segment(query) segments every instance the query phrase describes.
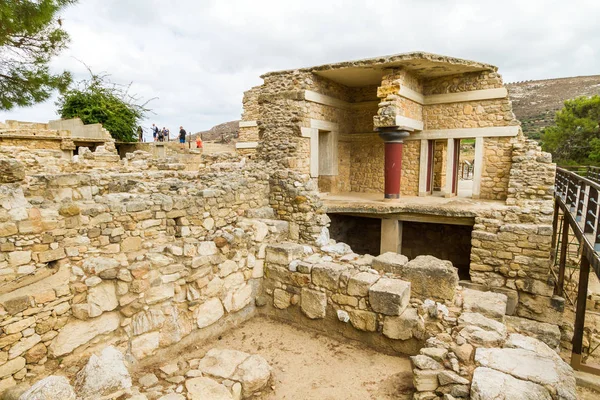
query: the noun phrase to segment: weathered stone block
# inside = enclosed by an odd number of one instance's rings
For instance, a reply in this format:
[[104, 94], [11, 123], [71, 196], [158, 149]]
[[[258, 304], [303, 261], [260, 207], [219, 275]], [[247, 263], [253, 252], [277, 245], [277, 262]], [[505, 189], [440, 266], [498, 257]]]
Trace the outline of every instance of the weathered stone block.
[[134, 357], [139, 360], [147, 356], [152, 354], [159, 346], [160, 340], [160, 333], [156, 331], [144, 334], [136, 337], [131, 340], [131, 352]]
[[317, 319], [324, 318], [326, 314], [327, 299], [325, 293], [320, 292], [305, 288], [303, 288], [301, 292], [301, 299], [300, 304], [302, 312], [310, 319]]
[[8, 158], [2, 157], [0, 159], [0, 184], [12, 183], [22, 181], [25, 177], [25, 166], [20, 162], [16, 160]]
[[468, 312], [473, 312], [482, 314], [490, 318], [502, 321], [506, 312], [507, 296], [503, 294], [490, 292], [485, 292], [469, 289], [463, 289], [463, 309]]
[[272, 263], [286, 266], [287, 267], [290, 262], [294, 260], [302, 257], [304, 253], [304, 248], [302, 245], [294, 243], [281, 243], [279, 244], [271, 244], [266, 247], [266, 260], [268, 263]]
[[7, 312], [10, 314], [15, 314], [22, 311], [26, 309], [30, 306], [31, 301], [29, 296], [22, 296], [11, 299], [4, 301], [2, 304]]
[[373, 332], [377, 330], [377, 315], [373, 312], [361, 310], [351, 310], [347, 313], [349, 313], [350, 321], [353, 327], [359, 330]]
[[559, 327], [554, 324], [535, 321], [529, 319], [510, 316], [506, 316], [505, 322], [510, 332], [515, 332], [523, 334], [527, 336], [531, 336], [541, 341], [553, 349], [559, 349], [561, 338], [561, 333]]
[[552, 400], [550, 393], [543, 387], [532, 382], [517, 379], [505, 373], [488, 368], [480, 367], [474, 371], [471, 389], [471, 400], [491, 400], [495, 399], [528, 400], [534, 399], [545, 400]]
[[361, 296], [363, 297], [368, 296], [369, 288], [378, 281], [380, 277], [379, 275], [367, 272], [361, 272], [349, 278], [347, 290], [348, 295], [355, 296]]
[[374, 311], [385, 315], [396, 316], [401, 315], [406, 308], [410, 297], [411, 283], [399, 279], [381, 278], [369, 289], [369, 300], [371, 307]]
[[203, 328], [207, 326], [211, 325], [219, 320], [224, 314], [224, 310], [221, 301], [217, 298], [213, 298], [208, 300], [197, 308], [194, 313], [198, 327], [199, 328]]
[[438, 379], [438, 375], [439, 371], [435, 370], [424, 370], [415, 369], [413, 372], [413, 385], [417, 392], [426, 391], [434, 391], [438, 388], [439, 384]]
[[312, 283], [316, 285], [333, 291], [337, 290], [339, 278], [342, 272], [344, 272], [347, 268], [341, 265], [333, 263], [324, 263], [322, 264], [318, 264], [313, 266], [311, 274], [312, 278]]
[[100, 317], [85, 321], [76, 320], [65, 325], [60, 331], [49, 348], [51, 356], [58, 357], [67, 354], [71, 352], [78, 347], [87, 343], [97, 336], [103, 334], [115, 331], [120, 325], [120, 318], [117, 312], [103, 313]]
[[290, 293], [284, 290], [279, 289], [275, 289], [273, 293], [273, 304], [275, 308], [281, 309], [285, 309], [289, 307], [291, 303], [292, 293]]
[[393, 339], [406, 340], [411, 338], [422, 322], [419, 317], [416, 309], [412, 307], [407, 307], [401, 315], [397, 317], [389, 316], [385, 317], [383, 325], [383, 335], [389, 338]]
[[372, 262], [372, 267], [376, 270], [382, 272], [394, 273], [398, 273], [400, 269], [405, 266], [408, 262], [408, 258], [405, 256], [397, 253], [391, 252], [387, 252], [374, 258]]
[[418, 297], [424, 299], [428, 298], [438, 300], [453, 300], [459, 278], [457, 271], [450, 261], [441, 260], [433, 256], [425, 255], [416, 257], [405, 265], [398, 268], [396, 272], [402, 279], [411, 283], [411, 292], [414, 297]]
[[0, 378], [4, 378], [13, 374], [25, 367], [26, 362], [25, 358], [21, 357], [16, 358], [8, 361], [4, 364], [0, 366]]
[[60, 247], [59, 248], [52, 250], [45, 251], [38, 254], [38, 258], [40, 263], [46, 263], [64, 258], [66, 257], [65, 251], [64, 248]]

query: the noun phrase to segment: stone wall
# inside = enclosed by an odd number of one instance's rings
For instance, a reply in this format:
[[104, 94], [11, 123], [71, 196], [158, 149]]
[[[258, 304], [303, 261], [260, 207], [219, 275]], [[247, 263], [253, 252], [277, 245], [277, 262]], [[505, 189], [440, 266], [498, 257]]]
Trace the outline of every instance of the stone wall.
[[564, 303], [564, 299], [553, 297], [553, 280], [550, 274], [550, 258], [552, 231], [553, 197], [555, 168], [548, 153], [544, 153], [534, 141], [519, 140], [512, 145], [512, 166], [509, 179], [507, 205], [511, 206], [507, 210], [482, 212], [476, 217], [472, 240], [472, 247], [470, 272], [472, 281], [490, 288], [504, 288], [518, 302], [517, 315], [528, 318], [555, 323], [561, 320]]
[[[148, 170], [143, 163], [135, 164], [132, 157], [124, 173], [96, 168], [74, 173], [48, 173], [27, 176], [24, 181], [1, 184], [0, 189], [0, 279], [4, 282], [0, 288], [1, 318], [0, 387], [4, 388], [53, 368], [65, 357], [78, 357], [95, 347], [115, 342], [125, 344], [134, 358], [139, 360], [190, 335], [200, 334], [209, 327], [213, 333], [226, 329], [228, 320], [240, 321], [251, 316], [262, 276], [265, 244], [271, 241], [279, 242], [291, 236], [313, 241], [323, 232], [316, 219], [324, 226], [329, 221], [325, 214], [312, 216], [308, 209], [316, 209], [314, 194], [297, 185], [301, 177], [292, 174], [270, 179], [264, 165], [246, 165], [242, 170], [237, 163], [215, 163], [200, 172]], [[280, 196], [285, 199], [277, 202], [277, 215], [268, 204]]]
[[445, 187], [446, 181], [446, 172], [447, 150], [447, 141], [439, 140], [435, 142], [434, 153], [433, 176], [433, 190], [441, 190]]
[[494, 200], [506, 200], [508, 192], [508, 187], [511, 168], [514, 168], [512, 158], [512, 152], [514, 140], [510, 138], [486, 138], [484, 141], [484, 150], [483, 163], [481, 177], [480, 198]]
[[420, 160], [420, 148], [421, 142], [416, 140], [412, 141], [405, 141], [403, 147], [402, 169], [401, 180], [401, 195], [406, 196], [418, 196], [419, 192], [419, 182]]

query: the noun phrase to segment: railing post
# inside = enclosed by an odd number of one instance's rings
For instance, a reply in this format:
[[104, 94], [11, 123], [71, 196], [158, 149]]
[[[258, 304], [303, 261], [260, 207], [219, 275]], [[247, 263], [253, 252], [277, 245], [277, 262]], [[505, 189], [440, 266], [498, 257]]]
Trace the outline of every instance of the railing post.
[[582, 254], [579, 273], [579, 279], [577, 299], [575, 322], [574, 326], [573, 347], [573, 353], [580, 356], [582, 353], [583, 336], [584, 330], [588, 282], [589, 278], [590, 264], [586, 254]]
[[559, 202], [558, 198], [555, 198], [554, 205], [553, 221], [552, 226], [553, 227], [552, 242], [551, 248], [553, 252], [556, 248], [557, 242], [558, 229], [559, 211]]
[[566, 214], [563, 214], [562, 225], [562, 229], [561, 244], [559, 262], [559, 268], [557, 280], [556, 295], [563, 297], [564, 282], [567, 254], [568, 250], [569, 230], [569, 225], [566, 218]]

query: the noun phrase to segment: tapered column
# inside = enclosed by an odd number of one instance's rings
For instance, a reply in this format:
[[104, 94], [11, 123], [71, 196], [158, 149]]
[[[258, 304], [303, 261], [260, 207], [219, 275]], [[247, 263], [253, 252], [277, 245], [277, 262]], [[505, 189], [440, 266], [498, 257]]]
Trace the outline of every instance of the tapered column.
[[379, 128], [379, 136], [385, 141], [385, 163], [384, 170], [385, 176], [385, 190], [384, 197], [387, 199], [395, 199], [399, 198], [401, 189], [400, 185], [401, 179], [401, 173], [403, 146], [403, 139], [409, 136], [410, 132], [406, 130], [400, 130], [397, 128]]

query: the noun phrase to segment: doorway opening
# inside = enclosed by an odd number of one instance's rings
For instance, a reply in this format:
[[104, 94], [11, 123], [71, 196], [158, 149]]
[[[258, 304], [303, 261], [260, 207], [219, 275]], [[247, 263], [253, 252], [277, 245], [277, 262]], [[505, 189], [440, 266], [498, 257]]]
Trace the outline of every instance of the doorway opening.
[[329, 229], [331, 238], [345, 243], [351, 246], [352, 250], [358, 254], [368, 254], [376, 256], [380, 254], [381, 232], [381, 219], [377, 218], [360, 217], [340, 214], [328, 214], [331, 220]]

